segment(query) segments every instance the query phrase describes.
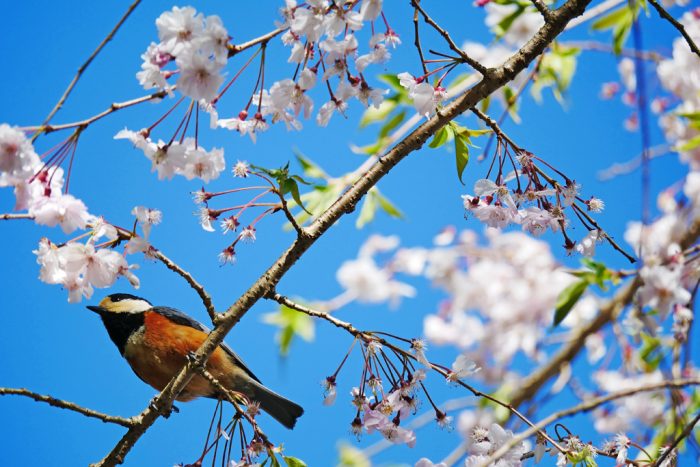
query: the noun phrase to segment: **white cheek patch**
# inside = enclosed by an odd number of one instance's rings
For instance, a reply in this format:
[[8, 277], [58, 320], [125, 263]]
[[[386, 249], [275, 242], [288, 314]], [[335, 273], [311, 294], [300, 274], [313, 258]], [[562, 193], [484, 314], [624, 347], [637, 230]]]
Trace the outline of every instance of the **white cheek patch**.
[[113, 313], [139, 313], [150, 309], [153, 307], [149, 303], [143, 300], [138, 300], [128, 299], [115, 302], [110, 301], [106, 303], [107, 298], [99, 305]]

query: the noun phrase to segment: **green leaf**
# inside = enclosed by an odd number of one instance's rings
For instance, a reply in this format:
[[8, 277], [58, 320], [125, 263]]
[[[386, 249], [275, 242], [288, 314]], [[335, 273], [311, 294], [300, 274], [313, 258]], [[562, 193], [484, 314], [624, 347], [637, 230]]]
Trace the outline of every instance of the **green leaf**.
[[298, 206], [309, 214], [311, 214], [303, 205], [301, 200], [298, 186], [296, 180], [291, 178], [287, 178], [280, 185], [280, 189], [282, 194], [290, 193], [297, 206]]
[[612, 11], [601, 17], [592, 23], [591, 28], [598, 31], [605, 30], [613, 28], [626, 21], [627, 16], [631, 15], [631, 10], [626, 5]]
[[359, 449], [346, 443], [342, 443], [339, 448], [339, 458], [338, 467], [371, 467], [370, 459]]
[[589, 286], [589, 281], [584, 279], [573, 283], [561, 292], [557, 300], [553, 325], [555, 327], [559, 325], [566, 317], [573, 307], [578, 301]]
[[396, 218], [403, 218], [404, 216], [402, 212], [390, 201], [385, 197], [376, 189], [375, 194], [380, 207], [383, 211], [390, 216]]
[[641, 333], [642, 345], [639, 351], [639, 356], [648, 366], [648, 370], [652, 371], [657, 369], [662, 361], [664, 356], [661, 340], [657, 337], [651, 336], [645, 333]]
[[278, 311], [263, 315], [263, 322], [278, 327], [279, 331], [276, 336], [276, 340], [279, 345], [281, 356], [287, 356], [294, 338], [297, 336], [308, 342], [312, 341], [315, 337], [315, 323], [311, 317], [280, 304], [280, 307]]
[[[595, 30], [605, 30], [612, 29], [613, 35], [613, 46], [615, 54], [620, 54], [623, 46], [628, 36], [633, 23], [635, 14], [631, 8], [625, 5], [618, 9], [611, 12], [594, 22], [591, 27]], [[637, 5], [634, 10], [638, 9]]]
[[268, 458], [271, 460], [271, 467], [281, 467], [280, 463], [279, 462], [274, 455]]
[[697, 135], [692, 138], [681, 145], [675, 148], [678, 151], [688, 151], [694, 149], [699, 146], [700, 146], [700, 135]]
[[373, 220], [375, 216], [377, 207], [377, 202], [375, 194], [371, 190], [364, 198], [362, 206], [358, 217], [356, 221], [356, 227], [359, 229], [365, 225]]
[[469, 161], [469, 146], [470, 142], [468, 137], [465, 137], [463, 133], [456, 133], [454, 138], [455, 146], [456, 165], [458, 177], [461, 183], [464, 184], [462, 177], [464, 171]]
[[299, 163], [302, 167], [304, 174], [312, 178], [328, 178], [328, 174], [310, 159], [306, 157], [299, 151], [295, 151], [295, 155]]
[[405, 110], [399, 113], [393, 117], [380, 129], [379, 136], [380, 140], [385, 138], [393, 129], [400, 125], [404, 118], [406, 114]]
[[289, 456], [282, 456], [288, 467], [307, 467], [307, 464], [301, 460], [297, 458]]
[[398, 104], [396, 101], [384, 100], [377, 109], [373, 106], [371, 106], [364, 112], [359, 124], [360, 128], [363, 128], [370, 124], [385, 120], [392, 111], [396, 108]]
[[518, 8], [514, 12], [507, 16], [502, 19], [496, 26], [494, 29], [498, 39], [504, 36], [510, 28], [515, 20], [524, 13], [526, 8], [522, 5], [518, 5]]
[[438, 130], [433, 137], [433, 138], [429, 145], [430, 148], [437, 148], [443, 145], [448, 139], [448, 130], [449, 126], [444, 126]]
[[394, 90], [400, 93], [407, 91], [400, 84], [400, 80], [397, 75], [389, 74], [379, 74], [379, 80], [387, 84]]

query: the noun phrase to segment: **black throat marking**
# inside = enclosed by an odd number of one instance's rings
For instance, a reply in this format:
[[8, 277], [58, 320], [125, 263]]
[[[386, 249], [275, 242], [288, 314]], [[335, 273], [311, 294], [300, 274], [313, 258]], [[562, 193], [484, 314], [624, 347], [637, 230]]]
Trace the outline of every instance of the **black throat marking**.
[[145, 312], [133, 313], [104, 313], [100, 315], [111, 339], [118, 348], [121, 355], [123, 356], [128, 338], [144, 324], [145, 320]]

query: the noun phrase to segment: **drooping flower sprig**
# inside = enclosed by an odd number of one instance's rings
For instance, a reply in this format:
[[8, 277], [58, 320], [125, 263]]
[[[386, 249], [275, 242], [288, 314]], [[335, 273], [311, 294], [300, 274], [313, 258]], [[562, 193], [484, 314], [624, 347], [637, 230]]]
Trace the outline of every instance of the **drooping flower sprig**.
[[[304, 234], [290, 211], [286, 195], [290, 195], [297, 205], [304, 209], [300, 197], [298, 183], [307, 183], [300, 176], [290, 174], [288, 164], [282, 168], [273, 170], [251, 165], [244, 161], [238, 161], [233, 168], [234, 177], [245, 179], [252, 177], [262, 181], [264, 185], [247, 186], [218, 192], [208, 192], [203, 189], [192, 193], [194, 202], [201, 206], [195, 214], [199, 219], [200, 224], [204, 230], [211, 232], [216, 230], [212, 223], [218, 220], [223, 234], [230, 232], [236, 232], [236, 238], [219, 254], [219, 260], [223, 264], [236, 262], [236, 248], [239, 243], [254, 243], [257, 237], [256, 225], [267, 216], [282, 210], [295, 229], [298, 235]], [[255, 191], [257, 193], [245, 203], [228, 206], [216, 209], [211, 208], [209, 204], [212, 199], [220, 199], [224, 196], [233, 195]], [[251, 221], [239, 231], [242, 216], [250, 210], [259, 208], [263, 210]], [[261, 200], [268, 195], [276, 196], [277, 201], [271, 202]]]

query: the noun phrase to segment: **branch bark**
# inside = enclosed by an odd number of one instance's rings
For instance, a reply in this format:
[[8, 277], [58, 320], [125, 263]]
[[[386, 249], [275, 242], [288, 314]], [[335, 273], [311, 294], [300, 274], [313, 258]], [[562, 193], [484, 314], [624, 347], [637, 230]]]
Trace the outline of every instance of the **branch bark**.
[[[617, 292], [614, 297], [604, 304], [595, 318], [583, 327], [578, 329], [567, 344], [562, 347], [548, 362], [518, 384], [518, 388], [510, 395], [511, 404], [517, 407], [534, 396], [543, 385], [558, 374], [562, 365], [572, 361], [584, 345], [587, 337], [601, 329], [605, 325], [614, 320], [625, 307], [630, 304], [636, 291], [642, 283], [639, 276], [635, 276], [631, 281]], [[680, 242], [681, 249], [685, 250], [695, 242], [700, 236], [700, 218], [695, 220], [686, 232]]]
[[87, 408], [81, 406], [77, 404], [50, 396], [36, 393], [23, 388], [8, 388], [2, 387], [0, 390], [0, 395], [17, 395], [27, 397], [39, 402], [43, 402], [52, 406], [76, 412], [88, 417], [98, 419], [106, 423], [111, 423], [123, 426], [129, 428], [135, 425], [135, 420], [106, 414]]

